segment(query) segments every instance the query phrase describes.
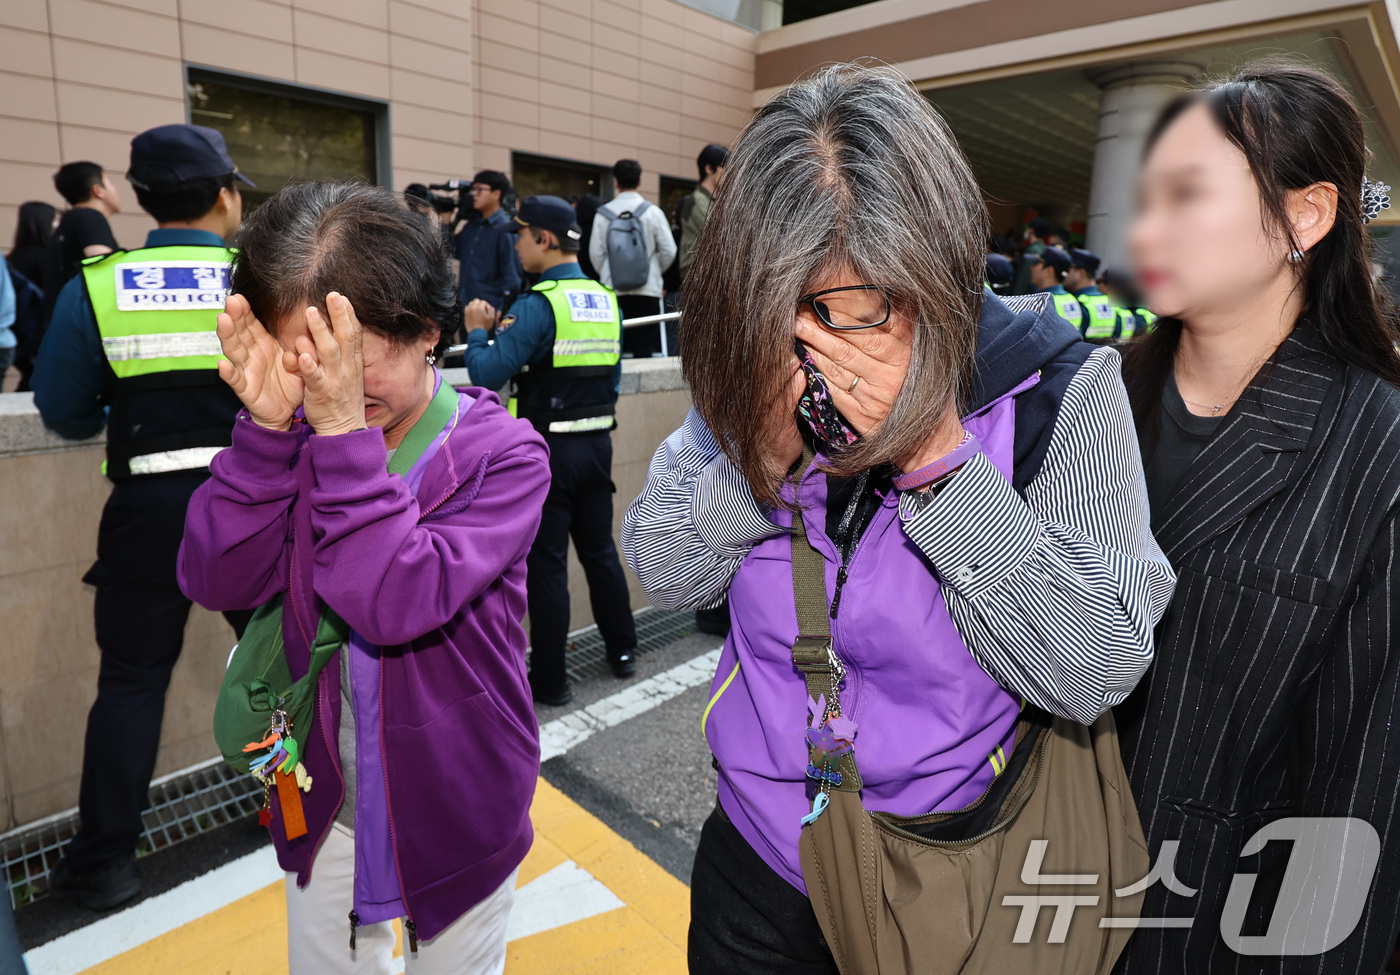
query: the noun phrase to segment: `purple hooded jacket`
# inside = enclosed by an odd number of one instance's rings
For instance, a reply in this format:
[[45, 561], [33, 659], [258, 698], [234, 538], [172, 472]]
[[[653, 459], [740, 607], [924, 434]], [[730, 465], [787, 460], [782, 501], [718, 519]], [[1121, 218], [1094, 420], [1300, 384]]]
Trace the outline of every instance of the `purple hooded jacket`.
[[[401, 477], [386, 472], [384, 434], [376, 428], [330, 437], [316, 437], [304, 423], [287, 433], [262, 429], [243, 411], [234, 426], [232, 446], [214, 458], [209, 479], [191, 499], [177, 571], [181, 587], [194, 601], [212, 610], [249, 609], [285, 592], [283, 630], [290, 671], [299, 678], [309, 666], [309, 645], [323, 606], [330, 604], [358, 634], [379, 647], [380, 744], [392, 847], [405, 909], [422, 939], [432, 938], [504, 882], [533, 843], [529, 811], [539, 767], [538, 731], [525, 667], [526, 556], [534, 540], [550, 480], [547, 447], [531, 426], [510, 416], [494, 393], [474, 387], [466, 391], [475, 401], [426, 467], [415, 497]], [[308, 834], [290, 842], [281, 839], [280, 810], [274, 794], [274, 840], [280, 864], [304, 885], [345, 791], [336, 743], [341, 707], [339, 667], [326, 666], [318, 682], [314, 726], [305, 737], [303, 761], [315, 782], [303, 798]]]
[[[986, 789], [1013, 750], [1021, 698], [997, 684], [974, 660], [951, 618], [937, 575], [928, 571], [926, 557], [900, 527], [897, 490], [889, 489], [856, 548], [836, 619], [830, 620], [834, 648], [848, 669], [841, 696], [844, 714], [856, 724], [855, 755], [863, 782], [862, 799], [868, 808], [906, 816], [965, 807]], [[811, 790], [806, 776], [808, 701], [805, 679], [793, 666], [790, 647], [798, 631], [793, 589], [790, 535], [786, 532], [754, 545], [728, 588], [732, 623], [701, 725], [719, 765], [718, 799], [727, 816], [766, 864], [805, 894], [799, 850], [802, 817], [811, 811]], [[1001, 475], [1011, 479], [1016, 396], [1039, 382], [1036, 373], [963, 421]], [[814, 466], [805, 475], [800, 496], [808, 540], [824, 557], [828, 601], [833, 595], [840, 556], [826, 530], [827, 480]], [[793, 514], [776, 509], [769, 515], [775, 524], [790, 530]], [[783, 484], [783, 498], [793, 501], [793, 484]]]

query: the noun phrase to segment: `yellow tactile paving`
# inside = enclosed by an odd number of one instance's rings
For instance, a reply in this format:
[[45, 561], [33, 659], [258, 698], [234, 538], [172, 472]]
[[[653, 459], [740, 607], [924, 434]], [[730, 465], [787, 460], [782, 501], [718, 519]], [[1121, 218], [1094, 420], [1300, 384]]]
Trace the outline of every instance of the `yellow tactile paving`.
[[[617, 973], [684, 973], [689, 894], [686, 887], [562, 793], [541, 778], [532, 808], [536, 842], [522, 865], [518, 882], [521, 887], [562, 863], [571, 859], [623, 900], [625, 907], [510, 942], [506, 970], [509, 975]], [[285, 905], [282, 884], [277, 882], [223, 908], [86, 971], [83, 975], [181, 975], [192, 973], [215, 975], [284, 975], [287, 971]]]

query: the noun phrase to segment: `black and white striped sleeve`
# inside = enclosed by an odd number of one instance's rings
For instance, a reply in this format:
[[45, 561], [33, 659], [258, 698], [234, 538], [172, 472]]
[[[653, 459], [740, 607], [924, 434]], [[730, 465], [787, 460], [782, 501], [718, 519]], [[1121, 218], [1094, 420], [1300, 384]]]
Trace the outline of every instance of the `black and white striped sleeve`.
[[720, 602], [746, 554], [757, 541], [784, 531], [772, 523], [755, 499], [746, 480], [721, 451], [698, 413], [692, 408], [681, 428], [669, 435], [652, 458], [644, 488], [628, 509], [621, 528], [622, 552], [654, 604], [665, 609], [706, 608]]
[[923, 551], [939, 574], [951, 615], [979, 665], [998, 682], [1052, 713], [1088, 724], [1128, 695], [1153, 659], [1153, 628], [1167, 608], [1176, 577], [1151, 533], [1145, 482], [1128, 400], [1119, 375], [1120, 355], [1107, 347], [1091, 353], [1066, 390], [1041, 470], [1026, 487], [1024, 500], [983, 454], [971, 459], [921, 512], [901, 503], [905, 532]]

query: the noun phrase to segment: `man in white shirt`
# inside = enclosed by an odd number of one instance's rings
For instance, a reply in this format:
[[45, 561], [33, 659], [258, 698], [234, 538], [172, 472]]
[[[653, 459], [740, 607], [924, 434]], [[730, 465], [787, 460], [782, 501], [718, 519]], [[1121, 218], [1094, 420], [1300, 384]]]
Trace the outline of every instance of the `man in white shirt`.
[[[623, 319], [660, 314], [663, 310], [662, 274], [676, 258], [677, 248], [667, 217], [658, 206], [649, 204], [637, 191], [643, 169], [635, 159], [621, 159], [613, 167], [614, 179], [619, 192], [595, 217], [589, 248], [589, 256], [604, 285], [614, 287], [608, 260], [608, 228], [614, 218], [630, 212], [642, 223], [650, 266], [646, 280], [641, 286], [617, 292]], [[661, 327], [657, 324], [624, 329], [623, 351], [637, 358], [651, 357], [661, 351]], [[663, 350], [674, 356], [676, 349]]]

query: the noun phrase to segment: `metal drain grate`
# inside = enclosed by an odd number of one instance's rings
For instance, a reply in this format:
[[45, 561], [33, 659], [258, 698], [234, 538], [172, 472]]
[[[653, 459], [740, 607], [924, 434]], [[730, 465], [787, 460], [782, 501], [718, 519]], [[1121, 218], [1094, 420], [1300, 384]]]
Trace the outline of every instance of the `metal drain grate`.
[[[254, 814], [262, 805], [262, 788], [252, 777], [235, 771], [218, 758], [154, 781], [149, 792], [150, 806], [143, 815], [143, 833], [137, 851], [138, 858]], [[76, 812], [68, 812], [0, 836], [0, 859], [13, 908], [47, 896], [47, 877], [69, 839], [74, 835], [80, 823]]]
[[[219, 757], [154, 781], [149, 792], [150, 805], [143, 817], [144, 830], [136, 856], [145, 856], [208, 831], [255, 814], [262, 806], [262, 786], [251, 776], [234, 771]], [[71, 810], [0, 836], [0, 860], [13, 908], [47, 896], [47, 876], [80, 824], [77, 811]], [[634, 613], [639, 655], [657, 650], [696, 631], [693, 611], [669, 611], [648, 607]], [[608, 673], [604, 642], [595, 624], [570, 634], [566, 668], [571, 681], [579, 681]]]
[[[638, 656], [657, 650], [696, 631], [694, 611], [670, 611], [649, 607], [634, 612], [634, 618], [638, 642], [637, 651]], [[592, 625], [569, 635], [569, 643], [566, 658], [566, 673], [571, 681], [578, 682], [585, 679], [604, 675], [609, 673], [604, 642], [596, 626]]]

